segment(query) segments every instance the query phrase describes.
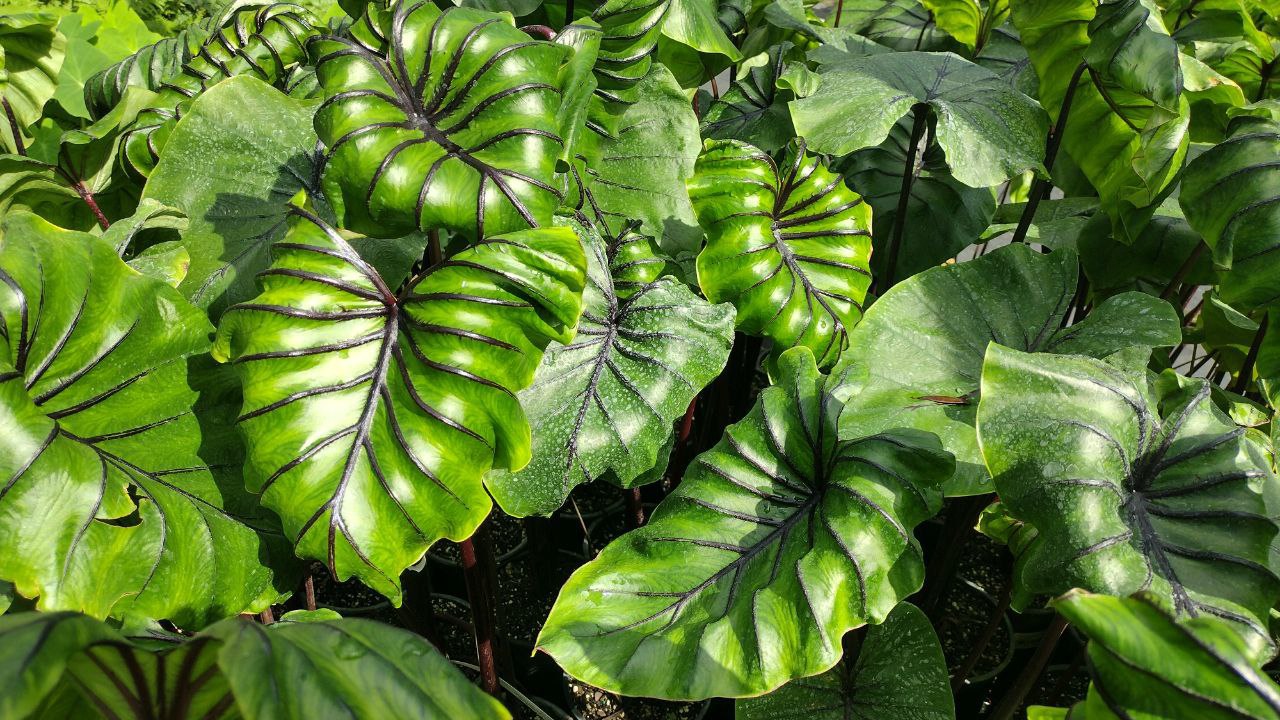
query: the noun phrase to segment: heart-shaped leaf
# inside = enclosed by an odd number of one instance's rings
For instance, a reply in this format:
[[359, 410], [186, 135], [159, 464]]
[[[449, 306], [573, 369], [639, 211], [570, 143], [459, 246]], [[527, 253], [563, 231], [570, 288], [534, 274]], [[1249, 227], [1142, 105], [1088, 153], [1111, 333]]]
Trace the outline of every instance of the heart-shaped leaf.
[[932, 14], [917, 0], [844, 0], [828, 19], [828, 23], [854, 32], [900, 52], [961, 50], [960, 44], [953, 39], [935, 22]]
[[89, 113], [95, 119], [101, 118], [119, 103], [128, 87], [135, 86], [157, 91], [168, 78], [178, 76], [187, 62], [198, 53], [216, 26], [206, 20], [181, 31], [175, 36], [162, 38], [96, 73], [85, 82], [83, 92], [84, 102]]
[[1215, 264], [1230, 270], [1222, 278], [1219, 292], [1225, 301], [1243, 309], [1273, 305], [1280, 297], [1275, 280], [1280, 268], [1275, 251], [1280, 248], [1280, 167], [1274, 159], [1280, 144], [1280, 121], [1262, 117], [1241, 116], [1232, 121], [1228, 138], [1205, 152], [1188, 165], [1182, 181], [1179, 202], [1191, 226], [1202, 235], [1213, 252]]
[[1209, 615], [1183, 621], [1171, 615], [1160, 600], [1148, 592], [1122, 599], [1075, 590], [1053, 602], [1054, 607], [1090, 640], [1087, 647], [1091, 683], [1087, 700], [1072, 711], [1071, 717], [1101, 718], [1171, 718], [1179, 720], [1222, 720], [1245, 717], [1272, 720], [1280, 717], [1280, 687], [1253, 665], [1248, 650], [1228, 624]]
[[519, 394], [533, 430], [533, 461], [517, 473], [492, 472], [486, 482], [503, 510], [513, 515], [549, 514], [563, 505], [574, 486], [606, 476], [626, 487], [656, 464], [661, 450], [672, 434], [672, 423], [684, 413], [692, 400], [724, 367], [733, 341], [733, 308], [728, 305], [711, 305], [674, 278], [663, 278], [625, 289], [619, 287], [633, 268], [652, 268], [653, 250], [644, 239], [629, 233], [606, 240], [583, 227], [578, 234], [588, 239], [588, 282], [583, 298], [583, 314], [575, 341], [549, 347], [531, 387]]
[[[191, 639], [168, 635], [161, 644], [150, 638], [128, 638], [99, 621], [74, 613], [24, 613], [0, 618], [0, 710], [6, 718], [45, 717], [163, 717], [175, 720], [262, 720], [343, 717], [371, 720], [393, 717], [411, 717], [435, 720], [503, 720], [511, 717], [497, 700], [483, 693], [423, 638], [400, 629], [363, 619], [344, 619], [330, 611], [295, 611], [269, 626], [234, 618], [222, 621]], [[58, 714], [68, 700], [82, 702], [75, 715]]]
[[815, 677], [795, 680], [766, 696], [737, 701], [735, 720], [780, 720], [784, 718], [806, 718], [810, 720], [846, 720], [850, 718], [891, 718], [908, 716], [914, 720], [952, 720], [955, 716], [946, 663], [939, 640], [927, 616], [909, 602], [898, 604], [882, 624], [867, 627], [856, 657], [845, 656], [833, 669]]
[[228, 458], [212, 453], [193, 410], [198, 398], [190, 383], [187, 357], [206, 351], [212, 329], [202, 313], [165, 284], [140, 275], [122, 263], [111, 246], [87, 234], [62, 231], [27, 213], [7, 215], [0, 240], [0, 313], [7, 334], [0, 363], [0, 406], [6, 419], [0, 447], [0, 576], [44, 609], [78, 609], [98, 617], [169, 618], [183, 627], [197, 628], [219, 618], [246, 610], [270, 589], [270, 572], [260, 564], [261, 543], [253, 530], [223, 509], [238, 495], [214, 470]]
[[0, 111], [0, 149], [20, 154], [14, 144], [15, 134], [25, 136], [28, 128], [41, 118], [45, 103], [52, 98], [57, 88], [57, 77], [65, 58], [66, 38], [57, 31], [58, 18], [56, 14], [44, 12], [23, 12], [0, 15], [0, 95], [7, 103], [19, 127], [12, 127], [7, 113]]
[[969, 495], [993, 491], [983, 463], [973, 428], [984, 352], [989, 341], [1029, 351], [1075, 353], [1102, 357], [1130, 346], [1158, 347], [1177, 344], [1181, 339], [1177, 315], [1170, 304], [1140, 293], [1127, 293], [1111, 298], [1094, 309], [1083, 322], [1061, 330], [1063, 316], [1075, 292], [1078, 274], [1076, 257], [1067, 250], [1042, 255], [1021, 243], [1000, 249], [972, 261], [927, 270], [893, 287], [869, 309], [866, 316], [850, 335], [850, 345], [832, 374], [841, 375], [847, 388], [858, 388], [858, 408], [841, 421], [842, 434], [875, 432], [902, 426], [936, 433], [957, 460], [957, 474], [946, 484], [947, 495]]
[[814, 151], [839, 155], [882, 144], [900, 118], [926, 104], [937, 117], [935, 135], [956, 180], [972, 187], [990, 187], [1030, 170], [1044, 171], [1040, 161], [1047, 131], [1047, 119], [1037, 103], [1016, 90], [994, 73], [951, 53], [902, 52], [873, 55], [829, 67], [815, 92], [790, 104], [792, 117], [797, 133], [804, 136]]
[[633, 87], [650, 72], [655, 48], [671, 5], [671, 0], [603, 0], [590, 14], [590, 18], [600, 25], [603, 35], [594, 72], [598, 83], [597, 94], [608, 101], [625, 103], [637, 101]]
[[806, 153], [803, 141], [796, 141], [779, 160], [751, 146], [737, 141], [709, 141], [688, 184], [691, 198], [709, 241], [696, 262], [701, 288], [711, 302], [731, 301], [737, 309], [738, 330], [770, 338], [780, 350], [800, 345], [812, 349], [822, 368], [833, 363], [846, 344], [849, 330], [861, 319], [869, 278], [871, 208], [816, 156]]
[[778, 88], [778, 81], [783, 75], [787, 62], [787, 56], [793, 45], [787, 41], [769, 48], [766, 62], [752, 67], [737, 79], [725, 93], [715, 100], [702, 118], [701, 131], [705, 138], [740, 140], [767, 152], [772, 152], [785, 146], [794, 135], [787, 103], [793, 97], [790, 91]]
[[939, 483], [952, 471], [952, 461], [932, 436], [914, 431], [897, 431], [840, 440], [835, 431], [841, 403], [832, 397], [809, 349], [800, 346], [780, 355], [777, 385], [764, 390], [748, 417], [730, 427], [717, 446], [695, 459], [678, 488], [661, 503], [648, 524], [619, 538], [571, 577], [562, 590], [536, 643], [572, 675], [599, 687], [626, 694], [675, 699], [749, 696], [767, 692], [790, 680], [826, 671], [840, 659], [840, 639], [848, 629], [882, 621], [899, 601], [922, 585], [924, 563], [911, 529], [940, 509]]
[[1232, 620], [1255, 652], [1271, 645], [1267, 624], [1270, 609], [1280, 596], [1280, 583], [1271, 545], [1278, 529], [1274, 509], [1280, 487], [1267, 459], [1267, 442], [1238, 427], [1213, 405], [1206, 381], [1176, 378], [1169, 370], [1159, 383], [1149, 382], [1145, 368], [1123, 368], [1090, 358], [1023, 353], [992, 344], [984, 365], [977, 427], [983, 455], [1004, 505], [1014, 517], [1034, 526], [1039, 533], [1018, 558], [1019, 582], [1034, 592], [1060, 593], [1073, 587], [1120, 595], [1148, 589], [1171, 600], [1179, 616], [1211, 615]]
[[440, 538], [464, 539], [486, 518], [491, 505], [480, 480], [491, 467], [517, 470], [530, 460], [530, 430], [514, 393], [530, 384], [544, 348], [552, 340], [568, 343], [579, 314], [586, 262], [578, 239], [566, 228], [527, 230], [485, 240], [426, 270], [397, 295], [340, 233], [309, 212], [294, 208], [289, 233], [273, 247], [273, 264], [260, 275], [263, 294], [224, 313], [214, 351], [217, 358], [236, 362], [245, 398], [240, 424], [247, 440], [246, 481], [265, 506], [277, 511], [300, 556], [326, 561], [336, 578], [356, 577], [399, 603], [399, 575]]
[[159, 88], [159, 96], [152, 107], [141, 112], [122, 138], [123, 152], [131, 167], [144, 176], [148, 176], [159, 160], [173, 127], [186, 112], [191, 100], [226, 78], [243, 75], [253, 76], [271, 85], [283, 85], [291, 68], [306, 59], [305, 41], [314, 34], [310, 20], [300, 13], [301, 8], [292, 4], [275, 3], [241, 8], [228, 18], [225, 25], [205, 39], [198, 52], [182, 66], [180, 73], [166, 78]]
[[[1104, 208], [1120, 228], [1122, 241], [1135, 236], [1180, 168], [1189, 144], [1189, 108], [1182, 94], [1183, 81], [1177, 43], [1168, 35], [1158, 12], [1150, 0], [1109, 0], [1100, 4], [1092, 0], [1030, 0], [1014, 3], [1012, 17], [1039, 78], [1039, 99], [1052, 117], [1058, 117], [1073, 78], [1077, 79], [1061, 145], [1099, 193]], [[1067, 70], [1083, 64], [1085, 70], [1075, 76]]]
[[555, 167], [565, 145], [558, 118], [561, 111], [561, 65], [573, 56], [568, 47], [534, 39], [517, 29], [510, 17], [467, 8], [397, 1], [390, 12], [373, 11], [354, 27], [350, 37], [322, 36], [310, 46], [326, 101], [316, 113], [315, 127], [327, 150], [324, 181], [327, 193], [345, 227], [385, 237], [419, 229], [445, 228], [469, 238], [481, 238], [521, 229], [548, 226], [563, 194], [554, 186]]

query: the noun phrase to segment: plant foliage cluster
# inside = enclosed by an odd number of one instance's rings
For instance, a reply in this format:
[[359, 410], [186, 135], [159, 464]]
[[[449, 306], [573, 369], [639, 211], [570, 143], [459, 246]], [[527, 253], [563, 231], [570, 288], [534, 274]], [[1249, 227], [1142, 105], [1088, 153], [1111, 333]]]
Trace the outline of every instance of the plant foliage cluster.
[[[532, 664], [600, 697], [741, 718], [1280, 718], [1275, 668], [1280, 600], [1280, 421], [1280, 60], [1280, 6], [1267, 0], [425, 0], [60, 0], [1, 3], [0, 23], [0, 718], [553, 717]], [[504, 604], [512, 555], [494, 547], [498, 526], [523, 532], [532, 594]], [[440, 586], [454, 576], [471, 609], [454, 615]], [[996, 670], [976, 673], [1000, 635], [1012, 649]], [[1015, 631], [1039, 618], [1028, 648], [1013, 648]], [[514, 665], [518, 637], [540, 657]], [[986, 600], [965, 620], [964, 592]], [[342, 592], [375, 600], [343, 606]]]

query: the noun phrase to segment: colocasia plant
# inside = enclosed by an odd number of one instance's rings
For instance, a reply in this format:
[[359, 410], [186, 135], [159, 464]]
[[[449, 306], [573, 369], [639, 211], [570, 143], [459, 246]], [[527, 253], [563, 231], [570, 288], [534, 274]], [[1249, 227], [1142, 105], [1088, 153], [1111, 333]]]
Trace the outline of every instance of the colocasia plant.
[[1270, 0], [478, 0], [0, 0], [0, 718], [440, 718], [837, 720], [1280, 718], [1280, 419], [1280, 97], [1280, 5]]

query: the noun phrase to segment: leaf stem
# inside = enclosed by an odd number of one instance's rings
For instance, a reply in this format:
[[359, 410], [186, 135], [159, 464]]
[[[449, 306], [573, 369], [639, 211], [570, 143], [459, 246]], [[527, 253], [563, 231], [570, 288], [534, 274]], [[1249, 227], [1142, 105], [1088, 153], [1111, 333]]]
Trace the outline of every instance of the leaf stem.
[[23, 156], [27, 155], [26, 149], [17, 122], [16, 116], [7, 98], [0, 95], [0, 105], [2, 105], [9, 125], [15, 145], [16, 154]]
[[967, 535], [976, 523], [981, 511], [989, 505], [992, 499], [991, 493], [957, 499], [948, 507], [945, 523], [926, 569], [926, 578], [920, 593], [921, 601], [917, 604], [931, 618], [937, 617], [942, 598], [951, 584], [966, 546]]
[[520, 30], [531, 36], [539, 36], [548, 41], [552, 41], [556, 35], [556, 31], [551, 27], [544, 25], [533, 24], [520, 27]]
[[1243, 365], [1232, 386], [1230, 391], [1243, 395], [1248, 388], [1251, 381], [1254, 369], [1260, 350], [1261, 344], [1267, 331], [1269, 316], [1269, 312], [1263, 316], [1249, 349]]
[[[1088, 67], [1082, 60], [1078, 65], [1069, 82], [1057, 120], [1047, 139], [1044, 164], [1047, 171], [1051, 173], [1063, 136], [1075, 93], [1084, 72]], [[1011, 241], [1013, 243], [1024, 242], [1042, 196], [1048, 196], [1052, 184], [1048, 179], [1036, 177], [1028, 196], [1028, 201]]]
[[838, 0], [836, 9], [835, 14], [835, 19], [833, 25], [834, 28], [839, 28], [841, 19], [843, 12], [843, 8], [844, 0]]
[[1034, 654], [1014, 683], [991, 714], [991, 720], [1012, 720], [1028, 694], [1032, 690], [1043, 671], [1051, 655], [1068, 624], [1067, 620], [1059, 614], [1055, 614], [1054, 619], [1046, 630]]
[[1202, 240], [1190, 253], [1168, 284], [1161, 293], [1160, 299], [1168, 301], [1176, 294], [1177, 290], [1191, 271], [1195, 264], [1203, 254], [1208, 247]]
[[628, 529], [635, 529], [644, 525], [645, 521], [645, 511], [640, 486], [623, 490], [626, 507], [626, 521]]
[[892, 229], [884, 275], [879, 279], [883, 281], [883, 287], [876, 288], [880, 293], [892, 287], [895, 270], [903, 236], [912, 185], [916, 173], [915, 169], [918, 147], [928, 124], [929, 106], [924, 104], [918, 104], [912, 108], [913, 120], [911, 138], [909, 142], [900, 191]]
[[982, 631], [976, 640], [970, 652], [957, 670], [951, 681], [952, 694], [958, 693], [962, 689], [998, 630], [1010, 605], [1013, 585], [1011, 578], [1002, 593], [999, 600]]
[[575, 4], [574, 0], [567, 0], [566, 4], [564, 25], [567, 26], [573, 22], [573, 16], [575, 9]]
[[471, 537], [459, 543], [465, 583], [472, 614], [475, 640], [482, 687], [489, 694], [496, 695], [499, 689], [498, 658], [498, 639], [496, 612], [494, 600], [496, 587], [496, 563], [489, 522], [487, 518]]

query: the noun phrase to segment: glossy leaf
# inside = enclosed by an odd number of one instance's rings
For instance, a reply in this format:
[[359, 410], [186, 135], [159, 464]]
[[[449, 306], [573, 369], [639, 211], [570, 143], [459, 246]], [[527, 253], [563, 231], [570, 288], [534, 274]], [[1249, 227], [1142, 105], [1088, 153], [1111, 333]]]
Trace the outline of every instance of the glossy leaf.
[[872, 306], [850, 337], [850, 345], [833, 374], [843, 375], [845, 386], [859, 393], [858, 409], [841, 420], [841, 434], [874, 432], [897, 427], [909, 427], [937, 434], [957, 459], [957, 474], [945, 485], [948, 495], [970, 495], [993, 490], [981, 457], [973, 427], [984, 354], [989, 341], [1034, 352], [1077, 353], [1101, 357], [1131, 346], [1156, 347], [1178, 344], [1181, 337], [1176, 313], [1168, 303], [1139, 293], [1124, 293], [1098, 305], [1083, 322], [1061, 330], [1063, 316], [1074, 294], [1078, 277], [1077, 260], [1068, 250], [1043, 255], [1022, 244], [1002, 248], [972, 261], [926, 270], [894, 286]]
[[1144, 368], [1122, 367], [1089, 358], [1027, 354], [994, 345], [986, 353], [977, 426], [982, 452], [1002, 501], [1013, 516], [1034, 526], [1038, 533], [1019, 558], [1016, 571], [1024, 585], [1034, 592], [1058, 593], [1073, 587], [1120, 595], [1148, 589], [1171, 600], [1178, 616], [1210, 615], [1232, 620], [1255, 654], [1272, 644], [1266, 626], [1270, 608], [1280, 596], [1280, 581], [1271, 546], [1278, 529], [1274, 509], [1280, 486], [1267, 460], [1266, 442], [1238, 427], [1213, 405], [1206, 381], [1180, 379], [1167, 372], [1157, 384], [1149, 381]]
[[856, 658], [844, 657], [834, 668], [818, 676], [795, 680], [765, 696], [737, 701], [735, 720], [847, 720], [851, 718], [884, 718], [909, 717], [913, 720], [950, 720], [955, 717], [946, 663], [938, 637], [924, 612], [904, 601], [894, 609], [882, 624], [867, 627]]
[[[838, 27], [852, 31], [901, 52], [914, 51], [937, 51], [960, 50], [961, 46], [934, 22], [932, 14], [917, 0], [846, 0], [838, 5], [840, 10]], [[827, 22], [834, 25], [837, 13], [832, 13]]]
[[670, 7], [662, 24], [662, 34], [702, 53], [716, 53], [734, 62], [741, 60], [741, 54], [717, 21], [717, 7], [714, 0], [670, 0]]
[[882, 278], [882, 285], [887, 286], [948, 260], [979, 238], [990, 223], [996, 207], [996, 197], [991, 188], [972, 188], [956, 180], [948, 168], [941, 146], [931, 143], [913, 166], [914, 175], [909, 196], [900, 249], [893, 278], [888, 277], [885, 262], [895, 220], [911, 133], [910, 120], [902, 120], [895, 126], [886, 140], [878, 146], [853, 153], [834, 165], [845, 176], [847, 184], [861, 194], [873, 208], [873, 244], [872, 263], [873, 277]]
[[166, 78], [159, 88], [159, 96], [152, 107], [140, 113], [123, 138], [123, 152], [132, 168], [144, 176], [149, 176], [162, 154], [174, 125], [187, 111], [190, 100], [224, 79], [242, 75], [255, 77], [269, 84], [282, 86], [291, 68], [306, 59], [305, 41], [314, 33], [309, 20], [297, 5], [276, 3], [242, 7], [226, 19], [225, 25], [206, 38], [197, 53], [182, 65], [181, 72]]
[[1089, 719], [1162, 717], [1174, 720], [1216, 720], [1228, 718], [1280, 718], [1280, 687], [1252, 665], [1247, 649], [1226, 622], [1207, 615], [1185, 621], [1171, 616], [1161, 602], [1146, 592], [1125, 599], [1074, 591], [1054, 601], [1055, 608], [1089, 639], [1087, 650], [1092, 683], [1082, 712]]
[[1189, 108], [1185, 97], [1178, 48], [1148, 0], [1110, 0], [1099, 5], [1092, 0], [1030, 0], [1014, 3], [1012, 16], [1039, 77], [1040, 102], [1056, 120], [1073, 77], [1069, 69], [1084, 63], [1087, 69], [1079, 76], [1061, 145], [1097, 191], [1103, 205], [1119, 229], [1121, 242], [1135, 236], [1184, 162], [1189, 140]]
[[[1130, 244], [1121, 243], [1111, 236], [1106, 218], [1100, 214], [1084, 222], [1076, 244], [1081, 260], [1081, 265], [1091, 285], [1091, 290], [1097, 297], [1106, 297], [1124, 291], [1136, 290], [1159, 296], [1163, 292], [1202, 241], [1200, 236], [1183, 218], [1164, 214], [1158, 211]], [[1186, 282], [1196, 284], [1213, 284], [1215, 279], [1209, 258], [1203, 257], [1193, 263], [1185, 278]]]
[[364, 720], [408, 716], [439, 720], [503, 720], [511, 717], [497, 700], [484, 694], [424, 639], [407, 631], [364, 619], [343, 619], [331, 611], [297, 611], [268, 626], [233, 618], [216, 624], [190, 640], [167, 635], [162, 642], [145, 638], [128, 638], [101, 622], [74, 613], [24, 613], [0, 618], [0, 709], [6, 718], [54, 717], [68, 700], [81, 703], [73, 717], [163, 717], [178, 720], [208, 720], [346, 717]]
[[711, 305], [675, 279], [651, 277], [646, 283], [627, 285], [632, 270], [663, 267], [647, 240], [631, 233], [606, 240], [582, 227], [578, 235], [587, 238], [588, 280], [583, 299], [583, 316], [573, 342], [548, 347], [532, 386], [520, 393], [521, 404], [529, 416], [533, 434], [532, 462], [518, 473], [492, 472], [485, 481], [504, 511], [514, 516], [548, 515], [563, 505], [573, 487], [605, 476], [626, 487], [655, 465], [672, 434], [672, 427], [698, 393], [723, 369], [733, 342], [733, 308], [727, 304]]
[[701, 133], [706, 138], [740, 140], [767, 152], [778, 150], [789, 143], [794, 134], [787, 104], [794, 94], [778, 87], [778, 81], [783, 76], [791, 43], [784, 42], [769, 49], [766, 62], [752, 67], [711, 104], [701, 121]]
[[337, 231], [306, 210], [294, 209], [288, 234], [274, 246], [272, 265], [260, 275], [263, 294], [226, 312], [219, 328], [214, 357], [236, 363], [245, 397], [240, 426], [247, 439], [246, 481], [265, 506], [277, 512], [300, 557], [326, 561], [335, 578], [355, 576], [399, 604], [399, 575], [440, 538], [463, 539], [486, 517], [491, 505], [480, 480], [490, 467], [517, 470], [530, 460], [530, 430], [514, 393], [530, 384], [544, 347], [552, 340], [568, 343], [579, 314], [586, 262], [578, 239], [566, 228], [531, 230], [485, 240], [426, 270], [397, 295]]
[[1199, 232], [1212, 250], [1215, 265], [1228, 270], [1221, 279], [1220, 294], [1227, 303], [1246, 309], [1272, 305], [1280, 298], [1274, 279], [1280, 268], [1275, 251], [1280, 245], [1280, 168], [1274, 159], [1280, 144], [1280, 121], [1259, 117], [1242, 116], [1233, 120], [1228, 138], [1196, 158], [1188, 167], [1184, 175], [1179, 200], [1188, 222]]
[[28, 128], [40, 119], [45, 103], [52, 98], [57, 88], [57, 77], [65, 57], [65, 38], [56, 29], [57, 17], [51, 13], [37, 12], [33, 13], [7, 13], [0, 17], [0, 94], [8, 103], [18, 124], [17, 128], [12, 127], [5, 113], [0, 113], [0, 147], [7, 152], [15, 152], [13, 131], [26, 135]]
[[971, 187], [991, 187], [1028, 170], [1044, 171], [1041, 162], [1048, 122], [1036, 102], [1013, 89], [999, 76], [954, 54], [905, 52], [874, 55], [838, 65], [823, 73], [817, 91], [790, 104], [795, 131], [805, 137], [814, 151], [839, 155], [882, 144], [897, 122], [919, 105], [929, 105], [936, 116], [936, 138], [956, 179]]
[[153, 172], [143, 192], [142, 203], [151, 200], [180, 209], [190, 220], [182, 239], [192, 258], [189, 272], [180, 289], [185, 296], [215, 319], [230, 305], [256, 295], [255, 274], [269, 265], [271, 244], [283, 234], [287, 201], [302, 189], [313, 197], [322, 196], [315, 177], [314, 151], [317, 139], [310, 126], [316, 103], [291, 99], [253, 77], [242, 76], [227, 80], [199, 96], [169, 139], [164, 156]]
[[869, 280], [870, 208], [858, 194], [848, 189], [840, 176], [827, 170], [819, 158], [806, 152], [803, 141], [796, 141], [778, 161], [750, 145], [735, 141], [708, 141], [689, 184], [690, 194], [709, 241], [697, 260], [699, 284], [711, 302], [731, 301], [737, 309], [737, 326], [741, 331], [770, 338], [780, 350], [796, 346], [810, 347], [822, 367], [831, 365], [847, 343], [848, 331], [860, 320]]
[[103, 116], [119, 103], [128, 87], [139, 86], [156, 92], [168, 78], [178, 76], [187, 62], [199, 51], [213, 30], [208, 22], [203, 22], [184, 29], [175, 36], [162, 38], [96, 73], [85, 82], [83, 92], [84, 103], [91, 116], [96, 119]]
[[470, 238], [481, 238], [521, 229], [547, 226], [563, 195], [554, 185], [555, 165], [564, 147], [558, 119], [563, 92], [559, 70], [573, 53], [567, 46], [534, 39], [515, 27], [510, 17], [458, 6], [440, 10], [430, 3], [395, 2], [391, 10], [367, 15], [349, 37], [323, 36], [310, 46], [326, 101], [316, 113], [315, 127], [327, 150], [324, 172], [325, 189], [346, 228], [384, 237], [419, 229], [443, 228]]
[[620, 693], [674, 699], [751, 696], [770, 691], [788, 681], [826, 671], [839, 660], [842, 634], [860, 625], [881, 622], [901, 599], [921, 586], [924, 563], [911, 529], [940, 509], [939, 482], [950, 473], [952, 464], [935, 439], [921, 432], [897, 431], [839, 440], [834, 426], [842, 404], [828, 393], [810, 350], [798, 346], [779, 358], [778, 384], [764, 390], [748, 417], [729, 427], [719, 444], [694, 460], [680, 485], [655, 511], [648, 524], [619, 538], [572, 576], [562, 590], [536, 643], [572, 675], [599, 687]]
[[656, 46], [671, 5], [670, 0], [604, 0], [590, 12], [590, 18], [601, 26], [603, 35], [594, 71], [599, 85], [598, 93], [604, 99], [615, 102], [633, 102], [637, 99], [633, 87], [651, 71]]
[[122, 263], [111, 246], [86, 234], [62, 231], [29, 214], [10, 214], [0, 229], [0, 308], [7, 337], [0, 366], [0, 404], [7, 419], [0, 451], [0, 578], [13, 582], [21, 595], [37, 599], [40, 609], [77, 609], [98, 617], [165, 618], [196, 629], [218, 618], [246, 610], [269, 590], [270, 572], [260, 564], [261, 544], [254, 531], [224, 509], [238, 494], [215, 469], [227, 459], [208, 446], [193, 408], [199, 397], [189, 384], [188, 357], [206, 351], [211, 328], [201, 312], [164, 284], [142, 276]]

